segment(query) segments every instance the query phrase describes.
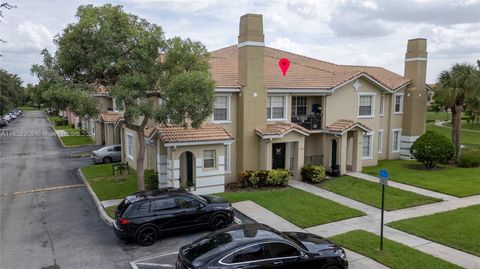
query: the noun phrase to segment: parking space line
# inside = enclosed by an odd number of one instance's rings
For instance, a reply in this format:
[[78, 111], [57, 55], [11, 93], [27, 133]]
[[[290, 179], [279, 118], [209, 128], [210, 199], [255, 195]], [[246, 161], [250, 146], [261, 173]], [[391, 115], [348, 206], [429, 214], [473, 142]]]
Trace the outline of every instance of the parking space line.
[[131, 265], [133, 269], [138, 269], [137, 264], [136, 266], [135, 262], [131, 261], [133, 262], [130, 262], [130, 266]]
[[[40, 192], [56, 190], [62, 189], [77, 188], [81, 187], [85, 187], [85, 184], [74, 184], [72, 185], [68, 185], [52, 187], [36, 189], [24, 191], [21, 191], [10, 194], [13, 195], [19, 195], [23, 194]], [[3, 196], [9, 195], [8, 193], [4, 193], [0, 195]]]
[[178, 251], [174, 252], [168, 253], [165, 253], [154, 255], [144, 257], [135, 261], [130, 262], [131, 267], [134, 269], [138, 269], [138, 265], [155, 266], [172, 267], [173, 269], [173, 265], [165, 264], [160, 264], [145, 262], [144, 261], [156, 258], [159, 258], [171, 255], [175, 255], [178, 254]]
[[162, 264], [150, 263], [146, 263], [142, 262], [140, 263], [136, 263], [136, 265], [143, 265], [147, 266], [160, 267], [166, 267], [173, 268], [173, 265], [167, 264]]

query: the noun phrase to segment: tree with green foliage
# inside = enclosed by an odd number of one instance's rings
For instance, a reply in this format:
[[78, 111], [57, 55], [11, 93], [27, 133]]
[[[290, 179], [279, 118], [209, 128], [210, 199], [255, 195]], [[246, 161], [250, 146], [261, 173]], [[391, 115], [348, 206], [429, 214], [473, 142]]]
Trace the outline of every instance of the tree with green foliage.
[[44, 100], [42, 96], [43, 93], [41, 89], [38, 85], [27, 84], [26, 91], [26, 103], [30, 104], [33, 107], [37, 107], [37, 109], [40, 109], [42, 104], [44, 103]]
[[[58, 66], [56, 57], [51, 55], [45, 48], [41, 53], [43, 57], [43, 65], [36, 64], [32, 66], [31, 73], [39, 79], [39, 83], [35, 87], [36, 89], [35, 94], [40, 94], [42, 101], [45, 101], [48, 106], [55, 111], [65, 110], [68, 109], [76, 113], [77, 116], [86, 117], [96, 117], [99, 112], [99, 100], [92, 95], [93, 89], [93, 85], [90, 85], [65, 78], [62, 74], [62, 70]], [[37, 106], [41, 106], [38, 102]]]
[[145, 190], [144, 180], [145, 128], [149, 119], [154, 119], [160, 124], [179, 124], [185, 126], [199, 127], [202, 123], [213, 111], [214, 90], [215, 86], [209, 72], [208, 52], [201, 43], [177, 38], [166, 40], [162, 28], [132, 14], [124, 12], [121, 6], [105, 5], [96, 7], [91, 5], [80, 6], [76, 15], [78, 22], [69, 24], [57, 38], [57, 62], [62, 74], [69, 80], [90, 85], [101, 85], [106, 87], [115, 99], [117, 107], [123, 111], [126, 127], [136, 132], [139, 144], [136, 161], [138, 190]]
[[457, 162], [461, 149], [461, 143], [460, 139], [461, 127], [461, 115], [465, 107], [475, 99], [479, 97], [480, 86], [478, 76], [479, 68], [468, 64], [455, 64], [450, 70], [444, 71], [439, 75], [438, 89], [436, 92], [436, 100], [445, 106], [450, 108], [452, 115], [452, 141], [455, 146], [455, 159]]
[[3, 69], [0, 69], [0, 116], [11, 111], [15, 108], [21, 105], [24, 99], [24, 90], [21, 79], [16, 74], [12, 74], [7, 71]]
[[410, 148], [410, 151], [416, 160], [423, 163], [425, 168], [429, 169], [434, 168], [437, 163], [446, 163], [451, 160], [454, 156], [455, 148], [451, 141], [446, 137], [442, 135], [432, 131], [428, 131], [421, 136], [414, 142]]

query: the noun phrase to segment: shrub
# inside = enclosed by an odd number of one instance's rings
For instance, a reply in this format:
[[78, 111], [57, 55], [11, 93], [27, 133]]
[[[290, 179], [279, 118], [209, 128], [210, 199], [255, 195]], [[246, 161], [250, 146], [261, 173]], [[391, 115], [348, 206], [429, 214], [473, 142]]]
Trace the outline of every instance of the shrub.
[[468, 148], [464, 148], [466, 149], [462, 149], [459, 159], [458, 164], [458, 166], [463, 167], [476, 167], [480, 166], [480, 149]]
[[251, 172], [252, 171], [241, 171], [239, 174], [239, 181], [242, 187], [245, 187], [249, 186], [249, 179]]
[[285, 169], [278, 169], [276, 170], [269, 170], [267, 174], [267, 177], [265, 183], [266, 186], [284, 186], [288, 184], [289, 178], [289, 171]]
[[428, 131], [418, 138], [411, 146], [410, 151], [416, 159], [424, 165], [428, 169], [435, 167], [438, 162], [445, 163], [454, 158], [455, 148], [452, 142], [446, 137], [442, 135], [432, 131]]
[[144, 172], [144, 176], [145, 188], [149, 190], [159, 189], [158, 188], [158, 176], [156, 172], [152, 169], [145, 169]]
[[301, 171], [302, 179], [304, 181], [306, 181], [314, 183], [319, 183], [325, 179], [326, 175], [326, 171], [324, 167], [319, 165], [308, 165], [303, 167]]
[[62, 119], [55, 119], [54, 122], [55, 126], [66, 126], [68, 123], [66, 120]]
[[265, 170], [247, 171], [243, 171], [239, 173], [239, 180], [243, 188], [249, 186], [256, 188], [262, 186], [283, 186], [287, 184], [289, 179], [289, 174], [288, 170], [284, 169], [280, 169], [278, 170]]

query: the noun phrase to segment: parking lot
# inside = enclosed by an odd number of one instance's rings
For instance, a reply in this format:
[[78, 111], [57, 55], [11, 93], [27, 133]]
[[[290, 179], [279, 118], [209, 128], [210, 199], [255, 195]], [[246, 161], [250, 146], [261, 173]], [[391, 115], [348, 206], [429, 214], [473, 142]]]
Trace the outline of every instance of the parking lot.
[[[193, 231], [163, 235], [161, 239], [151, 246], [143, 247], [137, 244], [126, 243], [118, 239], [112, 231], [101, 219], [93, 201], [77, 175], [77, 168], [91, 164], [89, 157], [82, 157], [84, 152], [98, 148], [98, 146], [90, 146], [68, 149], [62, 148], [57, 137], [42, 134], [52, 132], [51, 124], [47, 122], [43, 112], [27, 112], [8, 127], [14, 131], [25, 130], [40, 135], [26, 136], [9, 135], [0, 137], [0, 146], [1, 194], [0, 198], [1, 216], [0, 268], [100, 268], [104, 269], [159, 268], [173, 268], [176, 257], [176, 253], [180, 247], [206, 235], [209, 231]], [[32, 258], [25, 259], [25, 254]]]

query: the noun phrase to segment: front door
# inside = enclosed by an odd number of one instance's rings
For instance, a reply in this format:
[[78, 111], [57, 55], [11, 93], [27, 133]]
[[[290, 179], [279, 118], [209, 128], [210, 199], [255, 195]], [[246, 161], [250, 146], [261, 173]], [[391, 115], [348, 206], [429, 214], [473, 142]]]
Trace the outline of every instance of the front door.
[[274, 143], [276, 144], [272, 144], [272, 169], [285, 169], [285, 155], [286, 157], [285, 151], [286, 147], [286, 143]]
[[193, 181], [193, 155], [191, 152], [187, 152], [186, 154], [187, 162], [187, 186], [194, 186]]

